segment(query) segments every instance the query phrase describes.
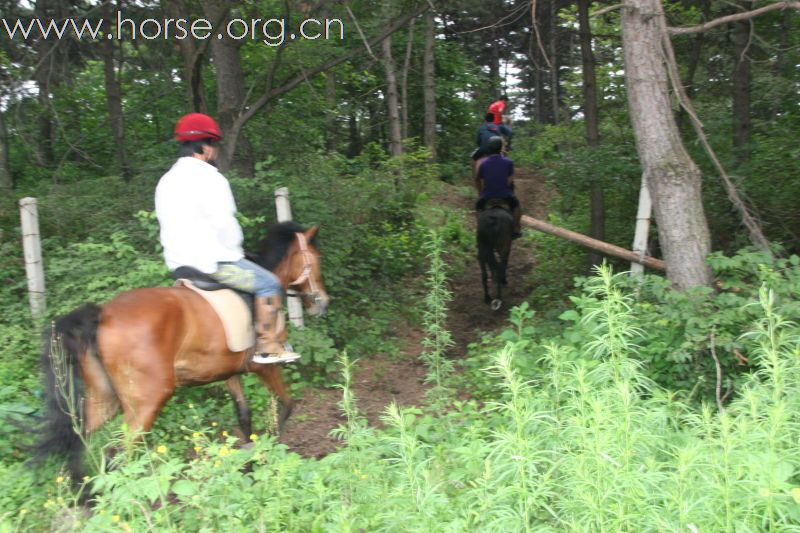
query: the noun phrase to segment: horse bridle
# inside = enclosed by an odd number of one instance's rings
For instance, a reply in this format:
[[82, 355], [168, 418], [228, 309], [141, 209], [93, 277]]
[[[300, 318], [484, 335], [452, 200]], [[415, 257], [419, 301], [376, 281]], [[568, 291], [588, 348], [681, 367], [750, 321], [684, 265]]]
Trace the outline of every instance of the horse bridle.
[[298, 287], [307, 281], [309, 282], [310, 292], [303, 292], [295, 291], [296, 295], [302, 297], [311, 297], [316, 305], [321, 305], [322, 301], [321, 292], [316, 281], [312, 275], [312, 269], [313, 253], [309, 250], [306, 235], [297, 231], [296, 236], [298, 240], [303, 262], [303, 269], [299, 277], [294, 281], [289, 283], [289, 287]]

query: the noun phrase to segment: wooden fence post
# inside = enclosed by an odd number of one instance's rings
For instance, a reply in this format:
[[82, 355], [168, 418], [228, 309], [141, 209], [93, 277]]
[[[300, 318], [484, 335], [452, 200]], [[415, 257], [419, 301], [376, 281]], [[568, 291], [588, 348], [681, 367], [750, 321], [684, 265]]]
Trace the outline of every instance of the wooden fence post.
[[[292, 221], [292, 216], [289, 198], [289, 191], [287, 187], [282, 187], [275, 190], [275, 197], [277, 216], [278, 222]], [[288, 299], [287, 304], [289, 320], [296, 327], [303, 327], [304, 325], [302, 302], [294, 290], [290, 289], [287, 292]]]
[[36, 319], [42, 318], [45, 313], [45, 288], [38, 219], [37, 200], [31, 197], [26, 197], [19, 201], [22, 230], [26, 275], [28, 283], [29, 300], [32, 316]]

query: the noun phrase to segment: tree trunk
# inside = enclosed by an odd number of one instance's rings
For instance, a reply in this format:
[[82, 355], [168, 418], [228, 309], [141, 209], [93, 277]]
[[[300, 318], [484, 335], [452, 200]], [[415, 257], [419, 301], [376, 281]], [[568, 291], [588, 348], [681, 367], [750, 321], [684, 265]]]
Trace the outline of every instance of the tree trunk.
[[408, 99], [408, 79], [410, 68], [412, 55], [414, 34], [415, 20], [412, 20], [409, 24], [404, 62], [401, 81], [401, 120], [402, 138], [406, 140], [409, 136], [408, 109], [409, 102]]
[[658, 228], [660, 245], [663, 251], [668, 277], [679, 290], [711, 284], [711, 271], [705, 261], [710, 249], [709, 231], [702, 203], [700, 171], [691, 159], [682, 144], [672, 110], [668, 90], [668, 78], [662, 39], [668, 38], [662, 7], [659, 0], [624, 0], [622, 14], [622, 33], [629, 107], [637, 147], [645, 178], [651, 191]]
[[549, 53], [551, 64], [550, 75], [552, 116], [554, 125], [560, 123], [559, 110], [559, 75], [558, 40], [558, 25], [557, 21], [558, 11], [557, 0], [550, 0], [549, 5]]
[[[490, 31], [491, 49], [489, 67], [489, 75], [491, 87], [491, 95], [492, 101], [496, 101], [501, 95], [500, 64], [500, 51], [497, 26], [492, 24]], [[426, 46], [427, 44], [427, 37], [426, 39]]]
[[[55, 66], [54, 41], [50, 39], [40, 38], [36, 45], [37, 57], [37, 64], [34, 76], [38, 91], [37, 99], [41, 108], [40, 112], [37, 118], [38, 134], [34, 150], [37, 166], [46, 167], [52, 163], [53, 157], [52, 147], [55, 129], [52, 123], [50, 99], [51, 85], [55, 85]], [[36, 0], [34, 12], [39, 20], [44, 21], [52, 17], [47, 0]]]
[[8, 135], [5, 120], [5, 113], [0, 110], [0, 189], [9, 189], [13, 188], [13, 177], [10, 170], [9, 159], [9, 150]]
[[325, 120], [326, 124], [325, 139], [325, 144], [327, 152], [335, 152], [337, 149], [337, 144], [339, 132], [337, 126], [337, 103], [336, 76], [334, 71], [329, 71], [325, 73], [326, 82], [325, 91], [327, 108], [325, 112], [326, 116]]
[[774, 72], [778, 75], [787, 76], [791, 75], [793, 66], [791, 61], [786, 60], [790, 57], [786, 52], [791, 49], [791, 42], [790, 37], [792, 34], [792, 10], [787, 9], [782, 11], [781, 20], [779, 26], [778, 48], [776, 54], [776, 59], [774, 67]]
[[583, 76], [583, 91], [586, 141], [589, 146], [597, 146], [599, 141], [597, 90], [595, 68], [595, 61], [592, 48], [592, 37], [590, 23], [588, 15], [590, 0], [578, 0], [578, 11], [580, 40]]
[[[702, 56], [705, 32], [699, 32], [695, 37], [690, 50], [686, 76], [682, 83], [685, 88], [687, 97], [692, 98], [694, 91], [694, 78]], [[702, 22], [709, 20], [711, 4], [709, 0], [700, 0], [700, 7], [703, 15]], [[680, 106], [677, 119], [679, 129], [682, 129], [685, 120], [687, 115], [684, 108]]]
[[[132, 171], [129, 164], [125, 145], [124, 122], [122, 103], [121, 85], [118, 79], [114, 56], [114, 46], [115, 40], [103, 38], [100, 43], [100, 53], [103, 59], [106, 99], [110, 124], [115, 146], [117, 161], [122, 179], [127, 182], [132, 179]], [[103, 4], [103, 17], [105, 21], [106, 27], [112, 27], [114, 23], [111, 2]]]
[[[732, 23], [732, 34], [734, 61], [734, 69], [732, 75], [733, 142], [737, 165], [740, 166], [747, 163], [750, 158], [750, 148], [752, 125], [750, 110], [751, 104], [751, 62], [748, 49], [751, 45], [751, 20], [746, 20]], [[738, 4], [744, 12], [751, 7], [750, 2], [742, 1]]]
[[[222, 39], [212, 38], [210, 44], [213, 61], [216, 72], [217, 100], [217, 118], [224, 137], [231, 140], [238, 139], [238, 142], [227, 142], [223, 141], [218, 162], [219, 169], [224, 172], [234, 166], [234, 153], [238, 145], [243, 146], [241, 152], [246, 156], [238, 158], [235, 167], [248, 175], [252, 169], [252, 163], [249, 159], [250, 152], [248, 144], [241, 131], [236, 131], [234, 124], [243, 107], [246, 94], [244, 76], [240, 58], [238, 42], [227, 37]], [[223, 0], [205, 0], [202, 7], [207, 18], [212, 21], [222, 20], [220, 27], [224, 28], [230, 19], [227, 12], [230, 8], [229, 3]], [[219, 31], [216, 27], [215, 32]]]
[[[592, 48], [592, 37], [589, 16], [589, 10], [590, 0], [578, 0], [579, 33], [582, 63], [584, 112], [585, 131], [587, 146], [596, 147], [599, 143], [598, 111], [595, 66], [595, 61]], [[604, 192], [602, 186], [596, 178], [592, 178], [590, 186], [591, 222], [590, 235], [597, 240], [605, 241], [604, 228], [605, 221], [604, 204]], [[591, 266], [599, 265], [602, 261], [602, 255], [593, 251], [589, 255], [589, 262]]]
[[382, 49], [383, 61], [386, 78], [386, 100], [389, 128], [389, 153], [394, 156], [401, 155], [403, 151], [400, 119], [398, 103], [398, 96], [395, 66], [392, 55], [392, 40], [390, 36], [381, 43]]
[[435, 57], [434, 53], [435, 39], [435, 25], [434, 12], [428, 11], [424, 14], [425, 20], [425, 39], [423, 67], [424, 87], [424, 125], [423, 140], [425, 145], [430, 149], [431, 155], [431, 160], [435, 161], [437, 156], [436, 151], [436, 106], [435, 83]]
[[[184, 39], [178, 39], [184, 70], [184, 81], [187, 93], [187, 102], [193, 111], [208, 114], [208, 107], [202, 80], [202, 57], [193, 37]], [[174, 18], [187, 18], [191, 16], [184, 0], [169, 0], [167, 7], [169, 15]]]

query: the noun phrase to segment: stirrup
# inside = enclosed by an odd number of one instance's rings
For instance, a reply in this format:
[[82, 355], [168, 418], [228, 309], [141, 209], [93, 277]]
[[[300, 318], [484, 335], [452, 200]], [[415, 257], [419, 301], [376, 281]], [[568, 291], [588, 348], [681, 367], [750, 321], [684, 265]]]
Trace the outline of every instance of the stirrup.
[[279, 354], [257, 354], [252, 357], [252, 362], [258, 364], [278, 364], [289, 363], [300, 359], [301, 355], [297, 353], [285, 351]]

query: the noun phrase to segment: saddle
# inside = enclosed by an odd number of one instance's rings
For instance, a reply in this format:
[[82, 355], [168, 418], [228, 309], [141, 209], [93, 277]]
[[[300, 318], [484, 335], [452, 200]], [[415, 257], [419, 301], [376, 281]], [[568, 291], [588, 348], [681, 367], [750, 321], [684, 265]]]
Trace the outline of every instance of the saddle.
[[508, 199], [504, 198], [492, 198], [487, 200], [478, 200], [475, 207], [479, 211], [484, 211], [492, 209], [499, 208], [509, 212], [510, 213], [512, 212], [512, 208]]
[[171, 272], [171, 276], [176, 280], [174, 286], [182, 286], [195, 292], [206, 300], [212, 307], [222, 323], [228, 347], [233, 352], [245, 351], [255, 345], [255, 335], [253, 325], [253, 295], [234, 289], [213, 279], [208, 275], [192, 267], [182, 266]]

